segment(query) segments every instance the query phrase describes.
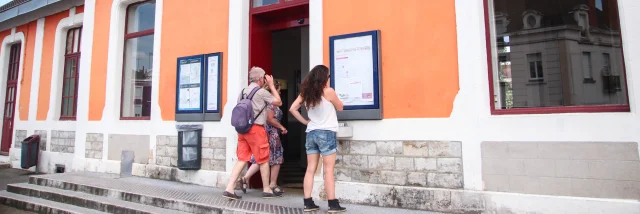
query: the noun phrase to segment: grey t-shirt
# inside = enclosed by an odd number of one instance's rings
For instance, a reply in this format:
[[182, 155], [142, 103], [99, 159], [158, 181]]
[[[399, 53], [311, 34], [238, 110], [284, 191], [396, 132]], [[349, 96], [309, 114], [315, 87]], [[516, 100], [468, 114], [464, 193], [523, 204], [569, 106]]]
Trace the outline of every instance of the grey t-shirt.
[[[254, 116], [258, 116], [254, 122], [254, 124], [262, 125], [266, 125], [267, 111], [265, 106], [272, 103], [274, 101], [275, 97], [270, 93], [266, 90], [261, 88], [254, 95], [252, 101], [252, 105], [254, 113]], [[255, 87], [260, 87], [256, 83], [252, 83], [244, 88], [242, 92], [238, 97], [238, 103], [243, 97], [247, 97]], [[258, 117], [261, 110], [262, 112]], [[265, 108], [264, 110], [261, 109]]]

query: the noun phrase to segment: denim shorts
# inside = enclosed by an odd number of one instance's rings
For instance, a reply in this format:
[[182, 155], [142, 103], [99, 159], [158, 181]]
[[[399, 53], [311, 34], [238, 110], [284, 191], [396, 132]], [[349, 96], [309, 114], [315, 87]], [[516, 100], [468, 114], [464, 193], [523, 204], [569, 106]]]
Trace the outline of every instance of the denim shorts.
[[324, 156], [330, 155], [337, 152], [337, 139], [336, 132], [332, 131], [324, 130], [314, 130], [307, 133], [306, 138], [306, 143], [305, 145], [307, 154], [320, 154]]

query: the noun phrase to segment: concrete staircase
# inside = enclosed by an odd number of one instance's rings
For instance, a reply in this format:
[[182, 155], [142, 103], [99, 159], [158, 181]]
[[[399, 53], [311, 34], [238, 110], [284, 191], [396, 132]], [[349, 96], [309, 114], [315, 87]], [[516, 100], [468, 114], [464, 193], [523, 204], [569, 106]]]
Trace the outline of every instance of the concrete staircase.
[[9, 184], [6, 191], [0, 192], [0, 203], [20, 209], [40, 213], [134, 213], [138, 214], [157, 213], [298, 213], [303, 214], [303, 209], [252, 202], [244, 200], [238, 201], [231, 201], [222, 197], [217, 193], [202, 194], [202, 192], [195, 192], [180, 187], [184, 184], [168, 185], [162, 181], [132, 177], [128, 178], [120, 178], [114, 175], [82, 173], [78, 174], [70, 173], [57, 174], [34, 176], [30, 178], [28, 183]]
[[[244, 197], [240, 201], [232, 201], [222, 197], [222, 189], [177, 182], [138, 177], [122, 177], [118, 175], [86, 172], [72, 172], [68, 173], [37, 175], [29, 177], [28, 183], [20, 183], [8, 184], [6, 191], [0, 191], [0, 203], [20, 209], [40, 213], [120, 213], [124, 214], [173, 213], [231, 213], [235, 214], [252, 213], [268, 213], [303, 214], [302, 199], [301, 190], [284, 188], [288, 191], [283, 197], [272, 199], [261, 199], [262, 190], [249, 190], [245, 195], [240, 191], [236, 192]], [[342, 205], [348, 208], [350, 213], [400, 213], [407, 214], [430, 213], [423, 211], [358, 205], [343, 203]], [[315, 201], [322, 209], [316, 213], [327, 213], [327, 201]]]

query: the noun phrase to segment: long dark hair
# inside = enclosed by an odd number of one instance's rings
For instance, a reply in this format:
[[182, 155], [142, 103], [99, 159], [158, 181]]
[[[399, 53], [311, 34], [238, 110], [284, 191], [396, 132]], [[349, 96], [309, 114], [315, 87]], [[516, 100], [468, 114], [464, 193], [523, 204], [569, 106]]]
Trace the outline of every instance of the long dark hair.
[[306, 108], [309, 109], [314, 107], [321, 102], [322, 97], [324, 92], [324, 88], [329, 80], [329, 70], [326, 66], [322, 65], [317, 65], [312, 69], [302, 82], [301, 87], [301, 94], [300, 94], [303, 99]]

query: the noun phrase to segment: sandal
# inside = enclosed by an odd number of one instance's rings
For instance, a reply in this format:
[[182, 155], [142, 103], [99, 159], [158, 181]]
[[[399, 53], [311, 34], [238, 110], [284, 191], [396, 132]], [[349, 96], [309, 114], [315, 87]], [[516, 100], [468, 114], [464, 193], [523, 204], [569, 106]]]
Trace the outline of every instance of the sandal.
[[246, 189], [247, 191], [248, 184], [245, 178], [243, 176], [241, 179], [241, 190], [244, 191], [242, 192], [246, 194]]
[[284, 189], [283, 189], [280, 187], [276, 185], [275, 187], [271, 188], [274, 193], [283, 194], [285, 192]]

